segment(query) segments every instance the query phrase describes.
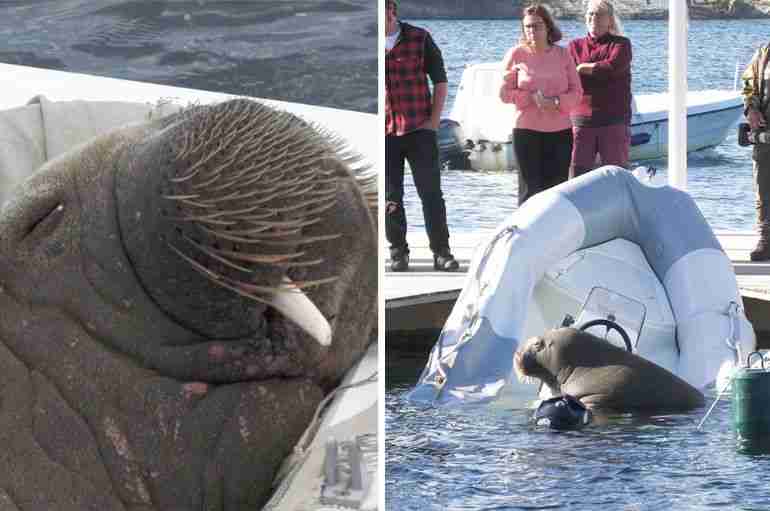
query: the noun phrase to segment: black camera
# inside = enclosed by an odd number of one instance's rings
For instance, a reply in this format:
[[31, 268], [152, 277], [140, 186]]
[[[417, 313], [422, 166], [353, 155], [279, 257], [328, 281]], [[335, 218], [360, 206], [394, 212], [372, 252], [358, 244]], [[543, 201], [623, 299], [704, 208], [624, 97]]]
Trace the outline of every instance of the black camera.
[[770, 132], [766, 131], [751, 130], [749, 123], [740, 123], [738, 126], [738, 144], [741, 146], [747, 146], [757, 144], [765, 144], [770, 143]]

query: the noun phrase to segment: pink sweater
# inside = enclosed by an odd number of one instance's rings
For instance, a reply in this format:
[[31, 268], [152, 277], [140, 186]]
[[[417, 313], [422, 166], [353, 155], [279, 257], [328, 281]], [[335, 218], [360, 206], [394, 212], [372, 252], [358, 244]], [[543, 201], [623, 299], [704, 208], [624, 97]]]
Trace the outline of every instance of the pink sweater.
[[[574, 61], [567, 49], [554, 45], [548, 51], [538, 54], [531, 52], [527, 47], [519, 45], [510, 49], [504, 59], [503, 63], [506, 70], [517, 69], [517, 88], [505, 87], [501, 91], [501, 97], [505, 103], [513, 103], [517, 106], [513, 124], [515, 128], [547, 132], [561, 131], [571, 127], [570, 112], [577, 104], [582, 94], [582, 89]], [[540, 111], [532, 95], [539, 89], [545, 97], [559, 96], [560, 105], [558, 111]]]

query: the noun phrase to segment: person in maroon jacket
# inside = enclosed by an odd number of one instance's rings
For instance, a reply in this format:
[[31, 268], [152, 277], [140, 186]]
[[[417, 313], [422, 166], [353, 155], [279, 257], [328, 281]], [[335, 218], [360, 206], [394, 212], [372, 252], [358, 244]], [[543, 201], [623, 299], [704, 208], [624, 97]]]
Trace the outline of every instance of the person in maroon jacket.
[[[394, 272], [408, 270], [409, 251], [406, 239], [407, 225], [403, 202], [404, 163], [408, 160], [416, 189], [421, 200], [426, 230], [434, 257], [434, 269], [440, 271], [454, 271], [460, 267], [450, 251], [445, 202], [441, 188], [437, 132], [447, 92], [447, 78], [441, 53], [428, 32], [421, 28], [399, 21], [397, 17], [397, 0], [386, 0], [385, 110], [386, 192], [385, 218], [386, 236], [390, 244], [391, 268]], [[433, 84], [433, 95], [428, 83], [428, 76]]]
[[586, 20], [589, 35], [571, 41], [568, 48], [576, 64], [583, 91], [583, 95], [571, 114], [574, 138], [570, 177], [575, 177], [595, 168], [597, 153], [603, 165], [615, 165], [627, 167], [629, 158], [631, 107], [631, 70], [632, 50], [630, 40], [621, 35], [622, 30], [612, 4], [607, 0], [590, 0], [587, 5]]

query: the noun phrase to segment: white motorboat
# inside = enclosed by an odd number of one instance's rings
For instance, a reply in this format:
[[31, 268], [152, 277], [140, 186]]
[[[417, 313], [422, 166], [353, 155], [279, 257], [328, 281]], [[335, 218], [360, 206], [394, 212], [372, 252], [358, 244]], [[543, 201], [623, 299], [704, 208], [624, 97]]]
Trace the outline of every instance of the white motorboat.
[[487, 401], [497, 398], [512, 381], [513, 354], [521, 341], [562, 324], [567, 314], [577, 318], [577, 327], [598, 319], [621, 324], [628, 337], [622, 345], [699, 388], [714, 384], [723, 389], [733, 372], [756, 345], [754, 332], [744, 313], [742, 301], [730, 261], [692, 199], [684, 192], [667, 186], [657, 187], [641, 183], [637, 176], [618, 167], [603, 167], [533, 196], [507, 219], [487, 242], [477, 247], [461, 292], [410, 398], [440, 404]]
[[[23, 180], [47, 160], [92, 137], [128, 123], [146, 120], [148, 115], [162, 115], [181, 105], [213, 103], [235, 97], [225, 94], [5, 64], [0, 64], [0, 84], [4, 84], [0, 108], [0, 204], [14, 185]], [[378, 432], [378, 344], [372, 343], [360, 361], [347, 372], [342, 383], [319, 407], [316, 417], [296, 446], [274, 482], [274, 494], [264, 509], [290, 511], [330, 507], [336, 509], [377, 509], [380, 495], [377, 458]], [[378, 125], [376, 115], [328, 108], [258, 99], [298, 115], [343, 137], [373, 166], [379, 161], [377, 139]]]
[[[511, 140], [515, 105], [503, 103], [499, 98], [499, 89], [502, 82], [502, 71], [499, 63], [471, 64], [465, 68], [451, 112], [442, 122], [439, 132], [439, 143], [442, 160], [451, 168], [481, 170], [511, 170], [517, 168]], [[739, 92], [724, 90], [689, 91], [687, 95], [687, 152], [720, 145], [742, 114], [743, 102]], [[631, 162], [665, 157], [668, 150], [668, 93], [663, 93], [634, 95], [630, 154]]]

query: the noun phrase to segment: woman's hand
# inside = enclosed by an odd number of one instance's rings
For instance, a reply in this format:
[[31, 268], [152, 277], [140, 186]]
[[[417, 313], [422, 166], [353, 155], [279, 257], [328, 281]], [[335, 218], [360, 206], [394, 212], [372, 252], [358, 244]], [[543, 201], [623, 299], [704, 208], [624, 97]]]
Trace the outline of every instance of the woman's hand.
[[594, 63], [580, 63], [582, 64], [578, 64], [576, 68], [578, 73], [584, 75], [591, 75], [593, 72], [594, 68], [596, 64]]
[[504, 74], [503, 79], [504, 84], [507, 88], [512, 89], [518, 89], [518, 68], [513, 68]]
[[543, 99], [541, 105], [541, 110], [548, 112], [559, 112], [559, 105], [556, 101], [556, 97], [547, 97]]
[[513, 93], [518, 87], [518, 68], [514, 68], [504, 74], [503, 79], [503, 83], [500, 88], [499, 97], [503, 103], [513, 103]]

